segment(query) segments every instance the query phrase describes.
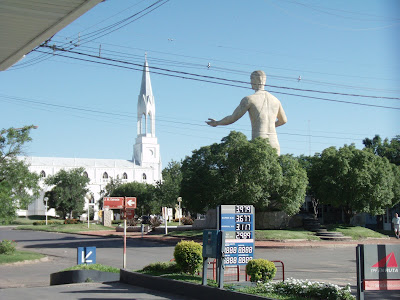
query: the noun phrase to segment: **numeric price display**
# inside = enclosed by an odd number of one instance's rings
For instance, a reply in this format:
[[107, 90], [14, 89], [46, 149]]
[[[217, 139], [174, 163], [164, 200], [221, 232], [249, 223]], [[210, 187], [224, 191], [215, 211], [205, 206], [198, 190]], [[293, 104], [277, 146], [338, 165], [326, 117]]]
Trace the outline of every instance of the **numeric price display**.
[[225, 256], [225, 264], [230, 265], [242, 265], [247, 264], [249, 260], [253, 259], [254, 253], [254, 207], [251, 205], [221, 205], [220, 210], [221, 230], [226, 231]]

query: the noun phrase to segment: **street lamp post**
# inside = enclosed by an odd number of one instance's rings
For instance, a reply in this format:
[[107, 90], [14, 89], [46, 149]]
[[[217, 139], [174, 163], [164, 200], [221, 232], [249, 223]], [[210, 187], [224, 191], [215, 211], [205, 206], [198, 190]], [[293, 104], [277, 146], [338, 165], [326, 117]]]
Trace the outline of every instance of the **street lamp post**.
[[48, 225], [48, 217], [47, 213], [48, 209], [48, 197], [46, 197], [44, 198], [45, 202], [45, 211], [46, 225]]
[[182, 197], [178, 197], [177, 200], [179, 204], [179, 212], [178, 210], [179, 218], [179, 227], [181, 224], [181, 215], [182, 215], [181, 211], [181, 207]]

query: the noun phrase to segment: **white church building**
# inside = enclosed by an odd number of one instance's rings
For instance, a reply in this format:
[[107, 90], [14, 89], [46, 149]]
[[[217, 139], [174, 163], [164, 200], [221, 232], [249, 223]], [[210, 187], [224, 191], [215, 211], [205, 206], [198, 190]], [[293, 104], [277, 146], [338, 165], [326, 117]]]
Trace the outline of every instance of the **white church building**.
[[[88, 185], [89, 191], [85, 200], [85, 210], [87, 210], [89, 203], [94, 206], [95, 216], [97, 220], [97, 212], [102, 208], [97, 204], [101, 197], [100, 193], [105, 187], [112, 177], [122, 179], [122, 183], [134, 182], [140, 182], [152, 184], [162, 179], [162, 166], [161, 162], [160, 149], [155, 132], [155, 101], [152, 90], [148, 64], [146, 59], [144, 65], [140, 92], [138, 97], [137, 108], [137, 135], [135, 143], [133, 147], [133, 155], [132, 160], [110, 159], [78, 158], [40, 157], [19, 157], [27, 162], [30, 170], [40, 175], [40, 183], [42, 190], [39, 198], [29, 205], [27, 210], [22, 210], [18, 211], [18, 215], [45, 215], [44, 194], [52, 188], [45, 185], [44, 180], [46, 177], [54, 175], [62, 169], [67, 170], [80, 167], [85, 169], [84, 175], [91, 179]], [[48, 212], [48, 215], [55, 215], [55, 211], [52, 207]]]

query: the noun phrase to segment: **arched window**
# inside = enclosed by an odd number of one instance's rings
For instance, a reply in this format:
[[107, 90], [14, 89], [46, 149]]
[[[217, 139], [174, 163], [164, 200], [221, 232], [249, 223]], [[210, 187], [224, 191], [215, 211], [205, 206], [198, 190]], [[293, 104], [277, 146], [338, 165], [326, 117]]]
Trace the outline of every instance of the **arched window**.
[[147, 177], [145, 173], [143, 173], [142, 177], [144, 181], [148, 178]]
[[43, 169], [40, 173], [40, 178], [45, 178], [46, 176], [46, 174], [44, 170]]
[[128, 179], [128, 177], [127, 173], [123, 173], [123, 178], [124, 180]]
[[84, 176], [88, 178], [88, 174], [85, 170], [83, 173], [83, 177]]
[[108, 179], [109, 177], [106, 171], [105, 173], [104, 171], [102, 179], [103, 178], [104, 179]]

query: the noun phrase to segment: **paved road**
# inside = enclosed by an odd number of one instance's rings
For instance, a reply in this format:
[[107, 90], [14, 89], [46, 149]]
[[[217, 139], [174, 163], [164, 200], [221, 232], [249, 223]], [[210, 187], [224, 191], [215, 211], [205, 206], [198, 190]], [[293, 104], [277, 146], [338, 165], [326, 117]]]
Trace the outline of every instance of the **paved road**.
[[[0, 288], [11, 287], [23, 287], [42, 286], [49, 285], [49, 274], [59, 271], [77, 264], [77, 247], [95, 246], [96, 250], [97, 262], [105, 265], [122, 268], [123, 243], [121, 239], [79, 235], [17, 230], [0, 227], [0, 239], [16, 240], [19, 249], [38, 252], [48, 256], [48, 260], [40, 263], [40, 267], [36, 264], [10, 265], [0, 266], [0, 274], [7, 274], [7, 276], [0, 276]], [[169, 261], [173, 256], [174, 246], [148, 241], [135, 240], [129, 239], [127, 242], [127, 269], [136, 270], [156, 261]], [[30, 275], [28, 280], [26, 279], [28, 273]]]
[[[21, 290], [30, 291], [36, 293], [38, 287], [44, 287], [46, 291], [56, 291], [56, 287], [49, 287], [49, 274], [76, 264], [77, 246], [95, 246], [97, 250], [97, 262], [115, 267], [122, 268], [122, 239], [105, 237], [14, 230], [0, 227], [0, 239], [16, 240], [19, 248], [42, 253], [48, 255], [48, 260], [39, 263], [16, 265], [0, 265], [0, 288], [3, 295], [16, 293]], [[356, 284], [355, 261], [355, 245], [348, 245], [344, 247], [304, 248], [279, 249], [273, 248], [256, 248], [255, 258], [265, 258], [271, 260], [282, 260], [285, 265], [285, 278], [292, 277], [299, 279], [307, 279], [315, 281], [323, 281], [343, 285], [350, 283], [354, 288]], [[127, 239], [127, 269], [137, 270], [152, 262], [159, 261], [169, 261], [173, 256], [174, 246], [143, 239]], [[400, 299], [400, 293], [394, 292], [366, 292], [366, 299]], [[96, 293], [100, 290], [110, 290], [110, 286], [105, 286], [98, 284], [92, 293]], [[71, 285], [60, 293], [72, 295], [75, 285]], [[74, 298], [77, 299], [93, 299], [97, 297], [90, 294], [90, 298]], [[13, 291], [12, 287], [20, 288]], [[84, 287], [76, 287], [76, 289], [85, 288]], [[26, 297], [15, 297], [21, 299]]]
[[94, 283], [76, 284], [52, 286], [24, 288], [16, 288], [0, 289], [0, 299], [9, 300], [14, 299], [18, 300], [23, 299], [33, 299], [70, 300], [76, 299], [83, 300], [106, 299], [125, 299], [148, 300], [162, 300], [166, 299], [175, 300], [190, 300], [190, 298], [155, 291], [117, 282], [112, 283]]

